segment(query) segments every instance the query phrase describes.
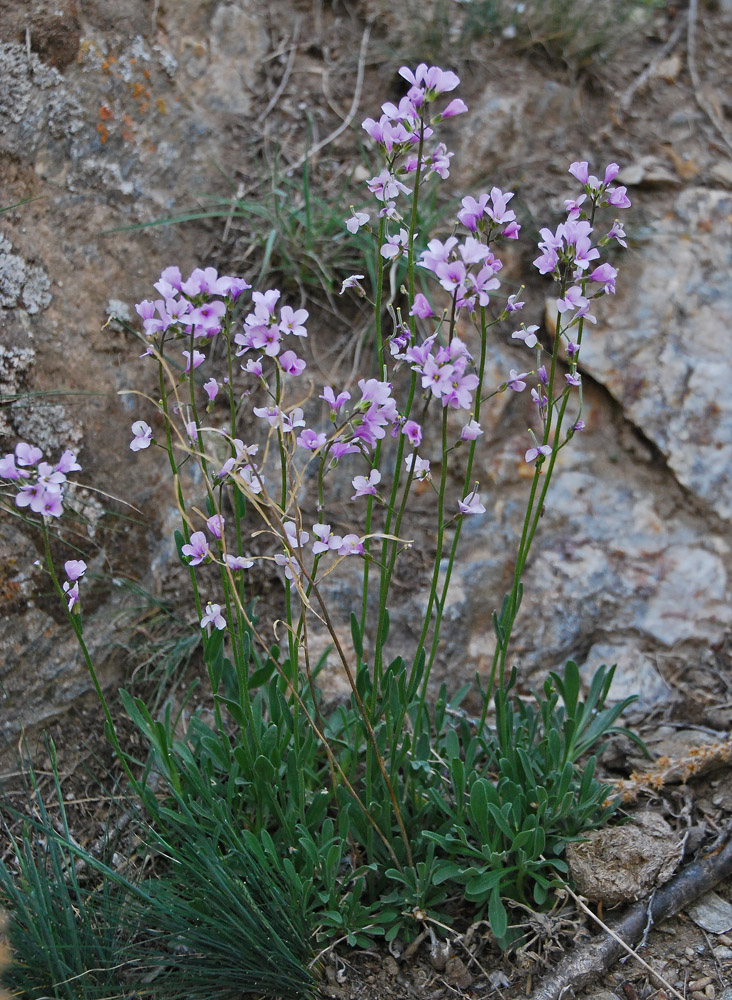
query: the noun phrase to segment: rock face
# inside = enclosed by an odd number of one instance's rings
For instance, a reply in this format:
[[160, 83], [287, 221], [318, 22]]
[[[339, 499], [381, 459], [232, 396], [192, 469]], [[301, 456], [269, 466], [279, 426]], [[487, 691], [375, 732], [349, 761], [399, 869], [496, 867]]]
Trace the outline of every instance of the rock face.
[[732, 520], [732, 401], [727, 390], [732, 323], [732, 296], [728, 293], [732, 270], [732, 192], [693, 186], [680, 192], [671, 212], [659, 220], [626, 267], [632, 283], [627, 282], [605, 328], [589, 339], [583, 358], [584, 367], [618, 399], [625, 415], [661, 451], [677, 481], [728, 523]]
[[[326, 135], [339, 121], [322, 110], [337, 90], [325, 59], [341, 58], [342, 89], [334, 103], [349, 107], [362, 24], [324, 11], [288, 70], [289, 49], [299, 30], [297, 5], [242, 0], [201, 5], [190, 0], [158, 7], [143, 0], [78, 4], [60, 0], [52, 12], [40, 2], [10, 3], [0, 12], [0, 157], [4, 205], [34, 199], [0, 216], [0, 452], [24, 437], [54, 454], [67, 447], [78, 449], [86, 483], [105, 492], [86, 495], [93, 570], [101, 581], [94, 614], [100, 648], [111, 641], [112, 575], [129, 575], [154, 589], [170, 581], [175, 562], [169, 538], [176, 511], [164, 473], [149, 454], [129, 465], [129, 423], [147, 414], [137, 397], [116, 395], [131, 386], [154, 393], [134, 365], [140, 350], [123, 323], [108, 323], [110, 313], [128, 321], [164, 265], [203, 266], [225, 222], [124, 230], [191, 207], [198, 193], [229, 193], [221, 175], [254, 180], [261, 150], [285, 133], [294, 161], [305, 147], [309, 126]], [[582, 353], [586, 430], [563, 452], [528, 571], [513, 653], [526, 685], [573, 656], [587, 673], [602, 662], [618, 662], [616, 697], [639, 691], [647, 707], [672, 696], [667, 666], [717, 664], [732, 622], [729, 573], [732, 530], [732, 404], [730, 394], [732, 199], [725, 169], [690, 93], [664, 92], [651, 100], [642, 132], [610, 135], [608, 100], [544, 66], [494, 51], [505, 67], [488, 81], [466, 79], [464, 95], [476, 117], [454, 158], [455, 200], [500, 184], [517, 188], [516, 206], [526, 231], [549, 222], [568, 190], [566, 164], [578, 158], [668, 163], [631, 174], [637, 215], [615, 298], [606, 298]], [[512, 558], [528, 486], [523, 458], [530, 403], [507, 394], [485, 416], [486, 438], [476, 471], [489, 511], [465, 525], [461, 558], [453, 576], [434, 679], [454, 686], [489, 668], [492, 651], [491, 613], [511, 584]], [[60, 616], [49, 615], [48, 587], [34, 567], [36, 545], [17, 523], [2, 529], [0, 735], [12, 744], [23, 727], [63, 711], [89, 684]], [[408, 651], [425, 598], [428, 566], [412, 551], [391, 609], [394, 651]], [[510, 368], [529, 367], [531, 357], [503, 332], [491, 346], [490, 371], [498, 384]], [[394, 96], [380, 64], [366, 79], [357, 121]], [[337, 582], [334, 596], [348, 637], [348, 610], [357, 603], [358, 572]], [[539, 323], [546, 284], [529, 276], [527, 320]], [[106, 495], [119, 496], [143, 512], [136, 522], [109, 517]], [[519, 248], [506, 266], [506, 281], [527, 279]], [[654, 121], [670, 122], [675, 150], [668, 154], [666, 132], [653, 136]], [[333, 152], [355, 158], [356, 140], [345, 134]], [[648, 53], [627, 66], [627, 83], [636, 79]], [[383, 49], [377, 18], [372, 38], [377, 62]], [[343, 689], [336, 677], [328, 685], [336, 697]]]

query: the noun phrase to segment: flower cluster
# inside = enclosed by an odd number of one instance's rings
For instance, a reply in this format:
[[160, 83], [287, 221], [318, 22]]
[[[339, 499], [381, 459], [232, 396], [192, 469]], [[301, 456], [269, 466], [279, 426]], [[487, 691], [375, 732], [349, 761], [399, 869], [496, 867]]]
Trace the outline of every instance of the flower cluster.
[[42, 460], [43, 454], [40, 448], [24, 442], [19, 442], [13, 452], [5, 454], [0, 461], [0, 479], [10, 481], [18, 487], [14, 502], [18, 508], [29, 508], [32, 512], [49, 517], [58, 517], [62, 514], [64, 497], [67, 486], [67, 474], [81, 469], [73, 452], [67, 449], [55, 465]]

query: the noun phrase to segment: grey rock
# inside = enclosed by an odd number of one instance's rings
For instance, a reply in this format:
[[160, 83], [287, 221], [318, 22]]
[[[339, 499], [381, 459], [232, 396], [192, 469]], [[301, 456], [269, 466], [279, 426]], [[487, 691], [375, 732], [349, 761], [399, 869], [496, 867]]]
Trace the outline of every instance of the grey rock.
[[696, 924], [711, 933], [723, 934], [732, 929], [732, 904], [725, 900], [715, 892], [707, 894], [688, 908], [687, 913]]
[[727, 390], [728, 374], [723, 358], [732, 322], [732, 298], [729, 294], [729, 276], [732, 271], [732, 246], [728, 238], [732, 199], [731, 192], [691, 187], [678, 194], [673, 213], [657, 221], [653, 236], [644, 243], [642, 252], [625, 269], [626, 284], [607, 322], [583, 345], [582, 362], [586, 369], [609, 389], [628, 417], [661, 450], [678, 481], [727, 521], [732, 519], [732, 400]]

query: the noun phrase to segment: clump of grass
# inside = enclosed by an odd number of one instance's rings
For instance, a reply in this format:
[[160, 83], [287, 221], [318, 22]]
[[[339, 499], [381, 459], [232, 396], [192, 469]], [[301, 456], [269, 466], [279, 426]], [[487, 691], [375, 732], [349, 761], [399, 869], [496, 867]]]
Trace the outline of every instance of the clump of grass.
[[23, 820], [19, 830], [4, 819], [3, 824], [9, 847], [7, 860], [0, 860], [0, 903], [8, 912], [7, 937], [12, 959], [3, 976], [3, 982], [15, 995], [32, 1000], [51, 997], [61, 1000], [101, 1000], [106, 997], [125, 995], [124, 971], [128, 959], [122, 955], [131, 927], [127, 910], [128, 893], [114, 881], [87, 884], [78, 873], [62, 794], [56, 773], [56, 790], [60, 833], [55, 827], [31, 769], [27, 788], [29, 811], [37, 817], [35, 821]]
[[665, 0], [608, 0], [598, 3], [587, 0], [438, 0], [427, 6], [414, 0], [407, 0], [405, 7], [406, 19], [417, 29], [411, 35], [410, 47], [419, 59], [428, 58], [439, 63], [469, 60], [477, 56], [476, 46], [501, 42], [520, 52], [542, 54], [553, 65], [568, 68], [574, 72], [592, 69], [617, 57], [633, 34], [646, 22], [653, 11], [665, 6]]
[[19, 830], [4, 822], [10, 848], [8, 861], [0, 861], [0, 905], [8, 910], [8, 938], [13, 960], [4, 973], [4, 984], [25, 1000], [106, 1000], [117, 996], [154, 997], [158, 1000], [234, 1000], [245, 993], [285, 1000], [302, 1000], [313, 994], [315, 979], [308, 969], [310, 933], [292, 899], [280, 886], [265, 857], [242, 837], [224, 849], [214, 831], [200, 824], [182, 799], [163, 810], [153, 807], [150, 823], [129, 803], [142, 838], [149, 845], [154, 874], [148, 879], [112, 866], [113, 837], [108, 830], [105, 857], [99, 858], [81, 846], [71, 834], [56, 764], [55, 749], [50, 745], [55, 795], [49, 810], [31, 769], [29, 775], [27, 807], [34, 817], [21, 822]]

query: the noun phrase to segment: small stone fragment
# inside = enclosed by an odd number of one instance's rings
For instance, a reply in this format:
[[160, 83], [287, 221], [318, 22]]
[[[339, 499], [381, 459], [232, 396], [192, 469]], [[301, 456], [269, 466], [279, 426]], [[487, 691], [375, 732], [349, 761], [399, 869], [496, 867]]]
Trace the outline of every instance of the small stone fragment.
[[710, 933], [723, 934], [732, 929], [732, 905], [717, 894], [712, 892], [704, 896], [686, 911], [694, 922], [704, 930]]
[[445, 968], [445, 976], [451, 984], [463, 990], [469, 989], [473, 983], [473, 977], [460, 957], [453, 955], [447, 962]]

